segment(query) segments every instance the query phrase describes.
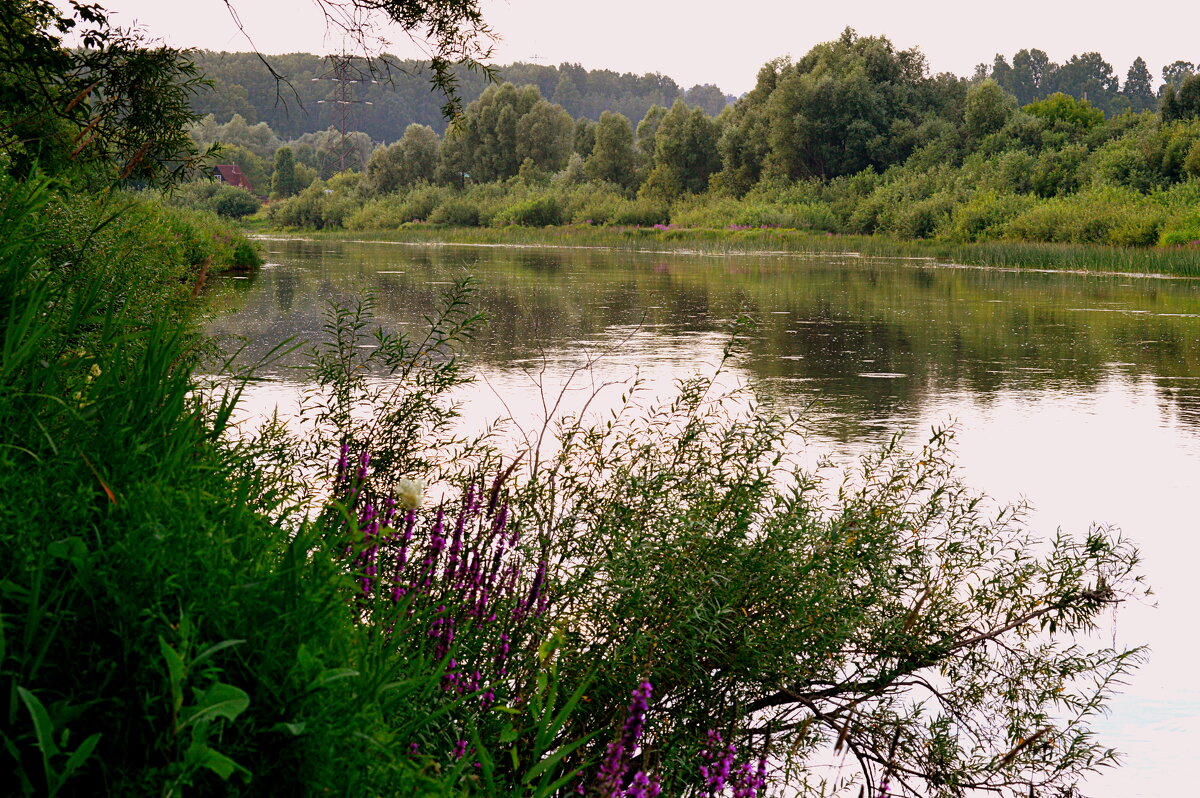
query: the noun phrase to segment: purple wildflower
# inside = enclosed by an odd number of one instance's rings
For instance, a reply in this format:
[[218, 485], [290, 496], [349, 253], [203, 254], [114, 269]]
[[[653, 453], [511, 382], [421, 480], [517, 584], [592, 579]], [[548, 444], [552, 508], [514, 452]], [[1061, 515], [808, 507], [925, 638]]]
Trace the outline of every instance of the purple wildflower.
[[495, 659], [495, 663], [498, 675], [503, 676], [507, 674], [506, 663], [510, 648], [510, 637], [506, 634], [500, 634], [500, 642]]
[[699, 770], [705, 781], [705, 787], [710, 798], [715, 798], [724, 788], [729, 777], [736, 753], [736, 747], [731, 743], [725, 746], [719, 732], [710, 729], [707, 733], [707, 745], [700, 753], [706, 764], [702, 765]]
[[517, 620], [521, 620], [531, 609], [536, 607], [540, 610], [543, 606], [540, 600], [546, 573], [547, 564], [545, 560], [541, 560], [532, 585], [528, 598], [514, 610], [514, 615]]
[[639, 771], [634, 776], [631, 785], [624, 793], [624, 798], [654, 798], [660, 794], [661, 788], [657, 781], [651, 781], [643, 771]]
[[349, 466], [349, 446], [346, 442], [341, 445], [339, 459], [337, 465], [337, 476], [336, 481], [340, 483], [346, 480]]
[[439, 508], [434, 527], [431, 533], [429, 549], [423, 564], [423, 571], [424, 575], [422, 586], [423, 590], [429, 590], [440, 555], [446, 541], [442, 536], [444, 516], [443, 510]]
[[632, 699], [618, 742], [608, 744], [606, 755], [597, 775], [598, 793], [602, 798], [617, 798], [621, 795], [625, 775], [629, 767], [629, 760], [636, 748], [644, 727], [644, 720], [652, 690], [651, 682], [645, 681], [631, 693]]
[[733, 798], [757, 798], [759, 792], [766, 784], [766, 760], [764, 756], [759, 761], [757, 769], [752, 771], [750, 760], [746, 761], [738, 768], [736, 782], [734, 787]]

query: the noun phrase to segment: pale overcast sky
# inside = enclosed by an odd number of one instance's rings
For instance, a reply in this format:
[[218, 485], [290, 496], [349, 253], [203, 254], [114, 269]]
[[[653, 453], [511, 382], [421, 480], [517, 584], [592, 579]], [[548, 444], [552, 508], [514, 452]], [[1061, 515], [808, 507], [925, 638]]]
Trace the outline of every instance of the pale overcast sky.
[[[975, 64], [1026, 47], [1043, 49], [1058, 63], [1079, 52], [1100, 51], [1122, 79], [1134, 57], [1143, 56], [1157, 80], [1161, 66], [1175, 60], [1200, 61], [1200, 2], [1177, 0], [1144, 5], [1135, 2], [1024, 0], [985, 4], [937, 0], [903, 3], [896, 0], [848, 0], [808, 3], [796, 2], [684, 0], [593, 0], [575, 3], [568, 0], [483, 0], [485, 17], [502, 39], [496, 44], [495, 63], [538, 60], [542, 63], [578, 62], [586, 67], [638, 73], [662, 72], [686, 88], [698, 83], [715, 83], [728, 93], [739, 94], [752, 88], [757, 69], [768, 59], [783, 55], [802, 56], [813, 44], [834, 38], [848, 25], [865, 35], [887, 35], [900, 49], [919, 45], [933, 70], [970, 76]], [[121, 25], [139, 21], [151, 35], [173, 45], [222, 50], [251, 49], [232, 22], [222, 0], [108, 0], [102, 4], [115, 13]], [[262, 53], [326, 52], [342, 48], [340, 37], [328, 35], [314, 0], [234, 0], [243, 22]], [[420, 51], [394, 30], [392, 51], [403, 57], [419, 57]]]

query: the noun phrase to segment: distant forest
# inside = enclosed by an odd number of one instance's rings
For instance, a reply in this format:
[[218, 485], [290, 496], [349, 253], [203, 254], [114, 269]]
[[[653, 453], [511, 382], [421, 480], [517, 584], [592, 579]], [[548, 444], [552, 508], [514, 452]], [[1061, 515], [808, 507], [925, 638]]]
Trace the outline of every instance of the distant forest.
[[[214, 85], [193, 99], [193, 109], [222, 123], [239, 114], [250, 124], [264, 122], [284, 141], [336, 126], [341, 117], [329, 101], [336, 99], [337, 85], [330, 79], [332, 65], [325, 57], [303, 53], [267, 56], [273, 68], [288, 79], [286, 84], [276, 81], [256, 54], [202, 51], [196, 54], [196, 63]], [[1046, 52], [1035, 48], [1018, 50], [1011, 58], [997, 53], [992, 63], [980, 63], [969, 80], [946, 75], [941, 77], [975, 83], [991, 78], [1024, 105], [1058, 92], [1087, 101], [1110, 116], [1156, 108], [1166, 86], [1178, 86], [1196, 67], [1190, 62], [1176, 61], [1161, 69], [1161, 81], [1152, 74], [1143, 58], [1137, 58], [1121, 79], [1111, 63], [1096, 51], [1075, 55], [1062, 64], [1052, 62]], [[498, 68], [498, 80], [519, 86], [536, 85], [542, 97], [564, 108], [574, 118], [597, 120], [604, 111], [619, 113], [632, 120], [641, 120], [652, 106], [670, 107], [678, 98], [714, 117], [736, 99], [711, 83], [684, 89], [668, 76], [585, 69], [577, 64], [548, 65], [516, 63]], [[410, 123], [424, 124], [443, 134], [447, 123], [441, 109], [445, 98], [431, 88], [428, 73], [420, 61], [398, 60], [388, 73], [372, 76], [361, 60], [353, 65], [364, 80], [353, 87], [354, 104], [349, 108], [348, 128], [366, 133], [375, 143], [397, 141]], [[465, 71], [459, 74], [459, 89], [464, 105], [478, 98], [488, 84], [484, 75]]]
[[[266, 122], [275, 134], [286, 140], [327, 129], [341, 120], [329, 101], [336, 100], [338, 87], [331, 77], [331, 63], [325, 57], [302, 53], [267, 57], [272, 67], [287, 78], [287, 84], [276, 81], [256, 54], [202, 51], [196, 54], [196, 64], [214, 85], [193, 99], [192, 108], [203, 115], [211, 113], [221, 123], [238, 113], [250, 124]], [[654, 105], [669, 107], [679, 98], [715, 117], [733, 98], [711, 84], [684, 89], [669, 77], [658, 74], [639, 75], [605, 70], [588, 70], [576, 64], [547, 65], [516, 63], [498, 68], [498, 81], [537, 86], [542, 97], [563, 107], [572, 117], [598, 120], [603, 111], [613, 111], [637, 121]], [[445, 98], [431, 88], [428, 72], [419, 61], [396, 61], [389, 73], [372, 75], [361, 60], [351, 66], [363, 80], [353, 85], [354, 103], [349, 109], [348, 128], [366, 133], [375, 142], [396, 142], [410, 123], [428, 125], [441, 135], [448, 124], [441, 111]], [[465, 105], [478, 98], [489, 83], [481, 73], [463, 71], [459, 75], [459, 92]]]

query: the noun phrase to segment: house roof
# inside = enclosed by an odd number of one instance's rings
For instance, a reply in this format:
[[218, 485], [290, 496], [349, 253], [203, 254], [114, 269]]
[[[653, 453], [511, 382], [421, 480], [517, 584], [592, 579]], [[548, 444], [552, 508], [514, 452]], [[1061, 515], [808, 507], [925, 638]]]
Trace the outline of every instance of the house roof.
[[246, 188], [248, 190], [253, 191], [252, 186], [238, 165], [234, 164], [216, 165], [214, 168], [217, 176], [221, 181], [230, 185]]

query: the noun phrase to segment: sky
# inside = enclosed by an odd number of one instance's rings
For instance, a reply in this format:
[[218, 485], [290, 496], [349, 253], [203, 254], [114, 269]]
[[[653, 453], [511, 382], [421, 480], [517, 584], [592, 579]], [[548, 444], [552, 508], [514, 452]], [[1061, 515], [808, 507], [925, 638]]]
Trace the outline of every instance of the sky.
[[[492, 62], [534, 61], [551, 65], [567, 62], [624, 72], [660, 72], [683, 86], [711, 83], [736, 96], [752, 88], [760, 65], [779, 56], [801, 57], [814, 44], [836, 38], [847, 25], [864, 35], [886, 35], [898, 48], [920, 47], [933, 71], [969, 76], [979, 62], [991, 62], [996, 52], [1010, 56], [1021, 48], [1041, 48], [1059, 63], [1080, 52], [1099, 51], [1122, 79], [1135, 57], [1144, 57], [1156, 79], [1162, 66], [1175, 60], [1200, 61], [1200, 40], [1195, 35], [1200, 3], [1168, 0], [1150, 6], [1105, 0], [1010, 0], [1006, 3], [980, 4], [949, 0], [853, 0], [801, 2], [678, 0], [607, 0], [584, 2], [565, 0], [482, 0], [485, 19], [501, 37], [496, 43]], [[172, 46], [244, 51], [252, 48], [233, 22], [222, 0], [107, 0], [103, 3], [122, 26], [139, 21], [150, 35]], [[342, 39], [329, 33], [315, 0], [231, 0], [260, 53], [340, 51]], [[398, 57], [421, 57], [421, 52], [399, 28], [385, 33]]]

